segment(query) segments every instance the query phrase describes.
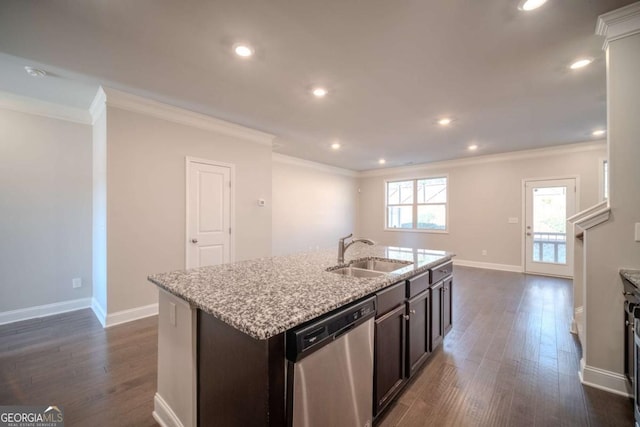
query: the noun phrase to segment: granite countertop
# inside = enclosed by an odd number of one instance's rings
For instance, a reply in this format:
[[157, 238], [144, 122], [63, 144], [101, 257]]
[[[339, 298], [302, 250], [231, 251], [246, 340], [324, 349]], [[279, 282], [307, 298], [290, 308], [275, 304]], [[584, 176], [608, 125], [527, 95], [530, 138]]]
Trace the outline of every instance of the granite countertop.
[[635, 286], [639, 288], [640, 288], [640, 270], [624, 269], [619, 270], [621, 276], [626, 279], [630, 282]]
[[442, 251], [367, 245], [356, 243], [345, 252], [345, 264], [357, 259], [368, 258], [386, 258], [415, 262], [393, 273], [371, 278], [358, 278], [338, 275], [325, 270], [337, 265], [337, 250], [330, 250], [264, 258], [214, 266], [151, 275], [147, 279], [165, 290], [256, 339], [267, 339], [298, 325], [397, 282], [420, 273], [451, 258], [454, 254]]

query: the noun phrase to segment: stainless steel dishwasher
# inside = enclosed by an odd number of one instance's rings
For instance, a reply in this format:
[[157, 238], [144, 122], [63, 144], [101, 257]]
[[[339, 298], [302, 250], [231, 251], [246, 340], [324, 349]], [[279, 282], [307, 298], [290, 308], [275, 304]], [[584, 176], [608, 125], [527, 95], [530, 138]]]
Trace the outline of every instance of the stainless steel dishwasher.
[[300, 327], [287, 332], [286, 339], [288, 366], [288, 425], [294, 427], [370, 427], [372, 423], [373, 404], [372, 399], [373, 389], [374, 330], [375, 296], [335, 311]]

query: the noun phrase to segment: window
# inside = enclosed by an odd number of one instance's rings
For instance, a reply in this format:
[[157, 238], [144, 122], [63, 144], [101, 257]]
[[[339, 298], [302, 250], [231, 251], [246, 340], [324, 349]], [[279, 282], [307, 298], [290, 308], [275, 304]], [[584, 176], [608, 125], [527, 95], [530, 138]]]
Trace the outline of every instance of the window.
[[443, 232], [447, 231], [447, 177], [435, 177], [407, 180], [386, 182], [386, 229], [401, 229], [421, 231], [435, 231]]

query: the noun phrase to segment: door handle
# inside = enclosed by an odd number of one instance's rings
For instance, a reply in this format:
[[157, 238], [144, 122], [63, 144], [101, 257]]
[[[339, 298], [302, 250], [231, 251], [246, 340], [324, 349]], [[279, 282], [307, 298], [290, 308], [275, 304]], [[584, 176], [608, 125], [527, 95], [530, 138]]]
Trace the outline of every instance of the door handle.
[[192, 237], [191, 242], [194, 244], [198, 243], [198, 239], [197, 238], [193, 238]]
[[526, 234], [527, 236], [531, 236], [531, 232], [527, 232]]

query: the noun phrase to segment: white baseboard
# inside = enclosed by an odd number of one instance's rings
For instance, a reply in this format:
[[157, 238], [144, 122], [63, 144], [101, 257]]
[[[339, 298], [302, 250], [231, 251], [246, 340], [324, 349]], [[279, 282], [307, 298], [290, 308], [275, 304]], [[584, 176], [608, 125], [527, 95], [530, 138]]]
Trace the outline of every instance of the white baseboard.
[[106, 324], [106, 313], [104, 307], [94, 298], [92, 298], [91, 307], [96, 317], [103, 327], [104, 328]]
[[161, 396], [157, 392], [154, 397], [154, 410], [152, 413], [153, 418], [163, 427], [185, 427], [176, 415], [171, 408]]
[[632, 392], [629, 387], [626, 377], [621, 374], [586, 365], [583, 357], [580, 361], [580, 367], [579, 376], [582, 384], [625, 397], [632, 397]]
[[53, 315], [91, 307], [91, 298], [82, 298], [73, 300], [43, 305], [10, 311], [0, 312], [0, 325], [10, 323]]
[[135, 308], [107, 314], [104, 326], [106, 328], [151, 316], [158, 315], [158, 303], [152, 304]]
[[522, 273], [523, 271], [522, 266], [516, 265], [511, 265], [491, 263], [474, 261], [462, 260], [463, 259], [453, 258], [454, 265], [479, 268], [496, 270], [514, 272]]

